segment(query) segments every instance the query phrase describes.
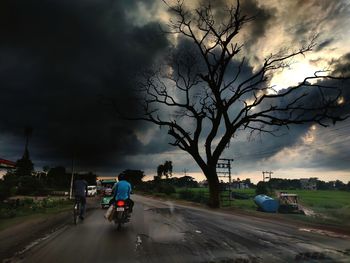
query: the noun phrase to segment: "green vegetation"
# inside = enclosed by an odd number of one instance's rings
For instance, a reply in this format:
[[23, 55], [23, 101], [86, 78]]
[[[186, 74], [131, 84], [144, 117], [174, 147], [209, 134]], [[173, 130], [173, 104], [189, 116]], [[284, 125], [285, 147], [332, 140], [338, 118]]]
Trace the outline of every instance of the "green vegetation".
[[71, 209], [73, 203], [69, 200], [63, 199], [46, 198], [39, 200], [35, 200], [32, 198], [26, 198], [21, 200], [10, 200], [6, 203], [2, 203], [0, 207], [0, 230], [10, 225], [20, 222], [19, 220], [29, 219], [34, 217], [46, 215], [53, 214]]
[[314, 218], [320, 222], [332, 224], [332, 223], [350, 225], [350, 191], [328, 190], [318, 190], [314, 191], [304, 190], [290, 190], [289, 193], [293, 193], [298, 194], [300, 204], [310, 209], [315, 213]]
[[[321, 224], [344, 226], [350, 226], [350, 199], [350, 191], [328, 190], [318, 190], [314, 191], [310, 190], [289, 190], [286, 192], [298, 194], [300, 205], [315, 213], [309, 216], [294, 214], [280, 214], [281, 217], [306, 222]], [[256, 214], [261, 214], [261, 212], [257, 212], [257, 207], [252, 198], [256, 195], [255, 189], [249, 188], [251, 189], [234, 189], [233, 192], [246, 196], [249, 199], [235, 199], [230, 201], [228, 198], [228, 191], [224, 191], [221, 196], [222, 198], [221, 203], [223, 208], [230, 208]], [[158, 197], [178, 199], [204, 204], [208, 201], [209, 196], [209, 192], [208, 188], [190, 188], [178, 187], [175, 194], [167, 195], [160, 193], [149, 193]], [[279, 192], [278, 189], [275, 193]]]

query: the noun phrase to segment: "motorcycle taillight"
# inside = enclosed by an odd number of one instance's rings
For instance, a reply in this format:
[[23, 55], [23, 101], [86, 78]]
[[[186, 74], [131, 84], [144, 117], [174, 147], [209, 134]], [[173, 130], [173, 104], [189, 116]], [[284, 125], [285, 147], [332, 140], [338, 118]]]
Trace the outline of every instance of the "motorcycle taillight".
[[116, 204], [118, 207], [121, 207], [125, 205], [125, 201], [123, 200], [118, 200]]

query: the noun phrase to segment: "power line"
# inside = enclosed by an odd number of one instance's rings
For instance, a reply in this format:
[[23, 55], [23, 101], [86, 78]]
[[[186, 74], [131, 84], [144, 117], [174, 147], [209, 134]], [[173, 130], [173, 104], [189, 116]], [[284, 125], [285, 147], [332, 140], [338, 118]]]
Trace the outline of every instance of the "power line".
[[271, 171], [262, 171], [263, 177], [263, 182], [266, 182], [264, 181], [268, 179], [271, 180], [271, 174], [273, 174], [273, 172]]

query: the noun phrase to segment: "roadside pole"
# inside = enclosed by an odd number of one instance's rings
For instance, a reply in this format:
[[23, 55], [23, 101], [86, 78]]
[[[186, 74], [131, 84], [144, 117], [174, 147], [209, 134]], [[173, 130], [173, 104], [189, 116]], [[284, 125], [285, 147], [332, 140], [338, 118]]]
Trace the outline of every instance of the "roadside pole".
[[231, 206], [231, 195], [232, 191], [231, 186], [232, 182], [231, 173], [231, 162], [233, 162], [235, 160], [233, 159], [220, 158], [217, 164], [217, 171], [216, 169], [219, 178], [223, 178], [228, 177], [229, 181], [228, 194], [229, 206]]
[[70, 192], [69, 199], [72, 199], [73, 183], [74, 177], [74, 157], [72, 160], [72, 172], [71, 177], [70, 188]]

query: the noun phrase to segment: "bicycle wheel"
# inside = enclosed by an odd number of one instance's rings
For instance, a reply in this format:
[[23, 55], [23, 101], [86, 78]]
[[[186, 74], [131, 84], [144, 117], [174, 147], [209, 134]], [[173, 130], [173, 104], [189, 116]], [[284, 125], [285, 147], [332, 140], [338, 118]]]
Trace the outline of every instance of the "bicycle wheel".
[[79, 202], [75, 202], [73, 212], [73, 216], [74, 224], [76, 225], [78, 221], [79, 213]]

